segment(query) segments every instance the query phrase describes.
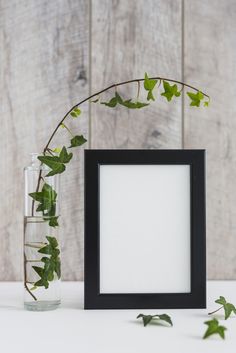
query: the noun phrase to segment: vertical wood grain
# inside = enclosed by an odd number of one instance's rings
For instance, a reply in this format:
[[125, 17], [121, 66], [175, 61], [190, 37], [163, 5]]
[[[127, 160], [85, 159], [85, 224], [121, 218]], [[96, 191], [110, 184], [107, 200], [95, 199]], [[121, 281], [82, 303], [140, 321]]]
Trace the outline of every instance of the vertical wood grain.
[[[0, 182], [1, 186], [0, 191], [1, 208], [0, 215], [0, 280], [19, 280], [22, 276], [22, 244], [23, 222], [23, 168], [30, 160], [29, 153], [41, 151], [54, 127], [71, 105], [88, 95], [89, 29], [89, 2], [85, 0], [70, 1], [66, 0], [55, 1], [39, 0], [34, 1], [20, 0], [0, 1], [0, 67], [1, 131], [0, 147], [1, 151]], [[70, 280], [83, 278], [83, 150], [74, 152], [74, 160], [68, 168], [68, 172], [62, 175], [61, 214], [61, 235], [63, 246], [63, 277]], [[84, 105], [82, 117], [76, 122], [75, 130], [88, 136], [88, 108]], [[68, 143], [68, 138], [64, 130], [55, 144]]]
[[[91, 90], [94, 92], [112, 83], [144, 76], [145, 70], [151, 75], [161, 75], [174, 78], [181, 79], [181, 0], [149, 0], [145, 1], [139, 0], [135, 1], [117, 0], [105, 0], [103, 1], [92, 1], [91, 72]], [[176, 148], [181, 147], [182, 138], [181, 123], [181, 99], [168, 105], [160, 95], [156, 102], [149, 107], [138, 110], [128, 110], [122, 106], [113, 110], [104, 106], [93, 105], [91, 109], [91, 148]], [[124, 94], [129, 98], [135, 97], [137, 92], [137, 85], [133, 84], [128, 87], [118, 89], [120, 94]], [[113, 95], [114, 91], [107, 95], [103, 95], [101, 99], [107, 99]]]
[[236, 2], [232, 0], [225, 1], [217, 0], [213, 3], [208, 1], [201, 1], [197, 3], [193, 0], [187, 0], [185, 4], [185, 43], [184, 72], [185, 80], [203, 88], [211, 95], [212, 101], [209, 108], [200, 110], [188, 108], [189, 101], [185, 99], [185, 116], [184, 123], [185, 127], [184, 144], [185, 148], [206, 148], [207, 152], [207, 234], [208, 256], [208, 277], [214, 279], [236, 279], [236, 153], [236, 141], [235, 137], [236, 125], [236, 105], [235, 101], [236, 91]]

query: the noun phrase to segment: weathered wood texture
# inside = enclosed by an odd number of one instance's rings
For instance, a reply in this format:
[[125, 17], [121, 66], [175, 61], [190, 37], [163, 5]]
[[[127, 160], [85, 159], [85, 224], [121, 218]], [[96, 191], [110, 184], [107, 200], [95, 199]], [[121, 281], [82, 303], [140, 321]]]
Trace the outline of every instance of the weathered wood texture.
[[[1, 182], [0, 195], [1, 204], [0, 241], [0, 280], [19, 280], [22, 276], [22, 245], [23, 223], [23, 168], [30, 160], [29, 152], [41, 151], [57, 122], [71, 105], [81, 98], [88, 96], [89, 28], [89, 3], [85, 0], [70, 1], [64, 0], [56, 1], [39, 0], [35, 1], [21, 0], [0, 1], [0, 24], [1, 30], [0, 57], [1, 135], [0, 143], [1, 157], [0, 178]], [[79, 151], [69, 167], [70, 171], [62, 176], [62, 183], [61, 235], [63, 247], [63, 277], [70, 280], [82, 278], [83, 270], [83, 171], [82, 150]], [[85, 115], [77, 122], [79, 131], [88, 135], [87, 107], [84, 106]]]
[[[181, 53], [181, 0], [165, 1], [144, 0], [130, 1], [123, 0], [117, 1], [104, 0], [92, 2], [92, 37], [91, 80], [92, 92], [109, 84], [143, 76], [147, 69], [150, 76], [157, 74], [172, 78], [181, 79], [182, 58]], [[122, 107], [115, 110], [99, 106], [93, 106], [91, 112], [91, 144], [93, 148], [181, 148], [182, 137], [181, 100], [172, 104], [166, 104], [163, 97], [159, 97], [156, 103], [147, 108], [136, 111], [130, 111]], [[128, 87], [118, 88], [119, 93], [125, 92], [126, 96], [135, 97], [137, 90], [137, 84], [133, 84]], [[113, 95], [114, 91], [101, 98], [107, 98]]]
[[184, 72], [185, 80], [204, 88], [212, 96], [212, 102], [209, 109], [204, 109], [200, 112], [187, 106], [187, 100], [185, 106], [185, 124], [184, 148], [207, 148], [207, 234], [208, 256], [208, 277], [216, 279], [236, 279], [236, 185], [235, 181], [236, 175], [236, 142], [235, 138], [236, 124], [236, 106], [235, 102], [236, 90], [236, 2], [232, 0], [225, 1], [217, 0], [213, 3], [208, 1], [201, 1], [197, 3], [193, 0], [187, 0], [185, 4], [185, 39]]
[[[234, 78], [236, 70], [235, 60], [236, 40], [236, 4], [234, 0], [223, 1], [216, 0], [213, 5], [207, 0], [198, 1], [190, 0], [139, 0], [135, 1], [119, 0], [62, 0], [54, 1], [0, 0], [0, 99], [1, 133], [0, 146], [1, 150], [0, 167], [0, 280], [18, 280], [22, 278], [23, 186], [23, 166], [29, 162], [28, 153], [41, 150], [56, 123], [70, 106], [81, 98], [112, 83], [142, 76], [144, 72], [180, 79], [184, 76], [185, 81], [204, 88], [213, 97], [210, 109], [188, 109], [188, 99], [184, 100], [184, 109], [181, 99], [169, 104], [160, 96], [152, 106], [138, 111], [129, 111], [121, 107], [115, 110], [102, 106], [92, 105], [90, 111], [86, 105], [82, 107], [84, 113], [78, 121], [78, 131], [90, 138], [87, 147], [102, 148], [206, 148], [208, 152], [208, 171], [207, 175], [208, 195], [207, 235], [208, 243], [208, 278], [236, 279], [236, 209], [235, 166], [236, 146], [234, 141], [236, 84]], [[79, 150], [76, 155], [68, 173], [62, 175], [61, 235], [63, 246], [63, 278], [68, 280], [83, 279], [83, 151]], [[137, 85], [133, 84], [128, 87], [118, 88], [119, 93], [132, 97], [136, 95]], [[64, 141], [66, 131], [61, 131], [55, 145]], [[110, 92], [101, 98], [108, 98], [115, 92]]]

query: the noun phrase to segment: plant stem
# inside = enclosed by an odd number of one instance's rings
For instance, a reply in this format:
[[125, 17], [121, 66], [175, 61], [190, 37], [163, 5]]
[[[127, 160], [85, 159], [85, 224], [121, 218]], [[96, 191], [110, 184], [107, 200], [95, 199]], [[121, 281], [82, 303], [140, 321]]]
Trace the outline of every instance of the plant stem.
[[[113, 84], [95, 93], [79, 102], [72, 107], [64, 116], [58, 124], [51, 135], [43, 151], [46, 153], [47, 149], [49, 146], [54, 136], [61, 125], [65, 120], [70, 113], [77, 107], [89, 100], [113, 88], [135, 82], [141, 82], [145, 80], [146, 79], [142, 78], [140, 79], [136, 79], [125, 81], [115, 84]], [[154, 79], [158, 80], [163, 81], [163, 80], [175, 83], [180, 84], [183, 86], [190, 88], [196, 91], [200, 90], [190, 85], [180, 81], [166, 78], [158, 77], [152, 77], [149, 79]], [[201, 91], [203, 95], [209, 99], [210, 99], [209, 95], [208, 95]]]
[[223, 306], [222, 306], [216, 310], [212, 312], [208, 313], [208, 315], [211, 315], [217, 312], [223, 308]]
[[30, 290], [27, 285], [28, 281], [27, 282], [27, 277], [26, 262], [27, 262], [25, 252], [24, 254], [24, 286], [26, 290], [32, 297], [36, 302], [37, 300], [37, 298], [35, 296]]

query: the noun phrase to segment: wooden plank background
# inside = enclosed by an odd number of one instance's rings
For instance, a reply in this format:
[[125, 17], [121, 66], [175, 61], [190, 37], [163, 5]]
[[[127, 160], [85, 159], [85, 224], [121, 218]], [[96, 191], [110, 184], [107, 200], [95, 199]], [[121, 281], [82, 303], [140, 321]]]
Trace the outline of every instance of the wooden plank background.
[[[138, 0], [134, 1], [120, 0], [59, 0], [55, 2], [44, 0], [1, 0], [0, 5], [0, 93], [1, 138], [0, 179], [0, 280], [18, 280], [22, 278], [23, 189], [23, 168], [29, 161], [29, 153], [41, 150], [58, 120], [62, 117], [69, 107], [90, 93], [116, 82], [143, 76], [146, 70], [151, 75], [160, 75], [186, 81], [205, 89], [212, 97], [212, 105], [207, 109], [189, 109], [187, 98], [168, 104], [161, 97], [149, 107], [139, 111], [129, 111], [122, 107], [114, 110], [98, 105], [82, 106], [83, 113], [74, 128], [88, 137], [87, 148], [206, 148], [208, 157], [207, 179], [208, 193], [207, 213], [208, 277], [216, 279], [236, 279], [236, 189], [234, 180], [236, 176], [236, 148], [234, 134], [236, 104], [235, 100], [236, 86], [234, 78], [236, 70], [236, 4], [234, 0], [225, 1], [215, 0], [214, 7], [206, 0], [202, 0], [197, 3], [193, 0]], [[62, 216], [60, 232], [63, 254], [63, 280], [83, 280], [83, 151], [79, 150], [68, 170], [62, 177]], [[133, 84], [119, 89], [119, 93], [131, 97], [136, 95], [137, 86]], [[62, 144], [64, 131], [59, 134], [56, 144]]]

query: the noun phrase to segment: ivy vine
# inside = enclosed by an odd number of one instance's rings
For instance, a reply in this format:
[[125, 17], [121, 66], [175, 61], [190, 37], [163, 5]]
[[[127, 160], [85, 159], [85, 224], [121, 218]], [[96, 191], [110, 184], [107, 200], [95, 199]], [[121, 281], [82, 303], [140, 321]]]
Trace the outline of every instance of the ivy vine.
[[[186, 92], [187, 96], [190, 100], [190, 106], [200, 107], [201, 105], [208, 107], [210, 100], [209, 95], [194, 87], [186, 83], [171, 79], [159, 77], [149, 77], [146, 72], [144, 78], [130, 80], [114, 84], [97, 92], [77, 103], [63, 116], [52, 133], [44, 148], [42, 153], [38, 158], [40, 162], [51, 169], [45, 177], [48, 177], [65, 172], [67, 164], [71, 161], [73, 154], [70, 149], [82, 146], [87, 142], [86, 138], [82, 135], [76, 135], [69, 129], [65, 123], [67, 118], [77, 119], [81, 114], [80, 106], [87, 101], [91, 103], [100, 104], [110, 108], [115, 108], [119, 105], [129, 109], [143, 109], [148, 107], [151, 102], [155, 100], [158, 93], [169, 102], [183, 94], [185, 87], [191, 90]], [[55, 213], [56, 207], [57, 193], [42, 177], [42, 170], [40, 170], [37, 184], [35, 192], [28, 194], [32, 199], [32, 217], [37, 212], [42, 212], [43, 219], [49, 222], [50, 227], [59, 227], [58, 218]], [[47, 254], [52, 257], [43, 257], [41, 261], [44, 267], [31, 266], [38, 275], [40, 279], [34, 283], [34, 289], [41, 285], [48, 289], [49, 284], [54, 278], [54, 271], [59, 278], [60, 270], [60, 263], [59, 258], [55, 255], [59, 250], [57, 248], [56, 239], [51, 237], [47, 236], [48, 244], [40, 249], [38, 253], [45, 253], [50, 250]], [[53, 139], [59, 128], [63, 128], [67, 130], [71, 137], [69, 147], [64, 146], [61, 148], [56, 147], [52, 148], [50, 146]], [[134, 83], [138, 83], [137, 97], [125, 98], [118, 91], [118, 87]], [[102, 93], [115, 88], [115, 94], [107, 101], [101, 100]], [[25, 279], [25, 288], [34, 300], [38, 300], [29, 288], [27, 284], [26, 273], [26, 264], [27, 260], [25, 255], [24, 267]], [[143, 89], [147, 94], [146, 101], [139, 101], [141, 81], [143, 84]], [[37, 202], [37, 208], [35, 208]]]

